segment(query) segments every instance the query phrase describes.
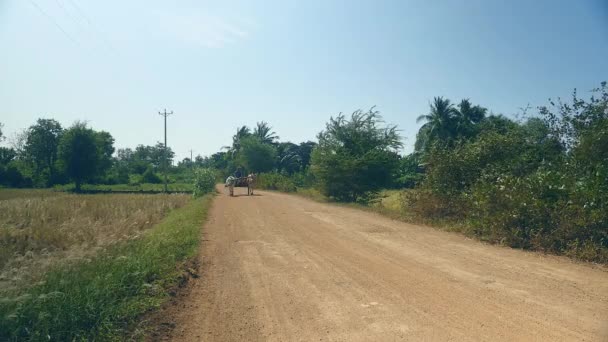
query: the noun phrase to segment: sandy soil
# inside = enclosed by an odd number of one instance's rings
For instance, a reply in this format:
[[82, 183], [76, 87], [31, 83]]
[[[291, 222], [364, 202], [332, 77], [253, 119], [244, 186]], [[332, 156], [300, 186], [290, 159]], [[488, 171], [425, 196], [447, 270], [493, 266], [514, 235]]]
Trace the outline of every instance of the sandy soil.
[[295, 196], [260, 191], [253, 197], [245, 196], [246, 188], [234, 190], [242, 196], [231, 198], [223, 194], [216, 199], [204, 230], [200, 275], [180, 305], [168, 311], [166, 319], [173, 328], [169, 337], [177, 341], [438, 341], [608, 341], [608, 273], [605, 268], [573, 262], [561, 257], [548, 256], [484, 244], [455, 234], [396, 221], [369, 212], [314, 202]]

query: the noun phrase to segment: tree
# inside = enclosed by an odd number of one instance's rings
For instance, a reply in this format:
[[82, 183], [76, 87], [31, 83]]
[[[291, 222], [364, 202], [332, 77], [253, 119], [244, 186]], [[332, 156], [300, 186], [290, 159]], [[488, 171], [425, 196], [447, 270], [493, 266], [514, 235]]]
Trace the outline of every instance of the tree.
[[155, 173], [153, 168], [150, 165], [142, 175], [142, 180], [144, 183], [148, 183], [157, 184], [162, 183], [162, 181], [160, 177]]
[[307, 141], [299, 144], [298, 151], [298, 153], [301, 159], [303, 168], [307, 168], [310, 164], [311, 156], [311, 154], [313, 150], [317, 145], [317, 143], [311, 141]]
[[101, 158], [100, 157], [100, 148], [98, 145], [98, 137], [95, 131], [87, 127], [86, 123], [80, 122], [76, 122], [73, 126], [66, 130], [62, 135], [59, 143], [58, 156], [61, 164], [66, 174], [76, 184], [76, 191], [80, 191], [82, 183], [90, 180], [99, 174]]
[[3, 129], [4, 125], [3, 123], [0, 123], [0, 142], [4, 140], [4, 137], [2, 129]]
[[228, 152], [232, 157], [236, 156], [236, 154], [240, 151], [241, 145], [241, 141], [245, 138], [251, 136], [251, 130], [246, 126], [242, 126], [238, 128], [237, 127], [237, 131], [235, 135], [233, 135], [232, 140], [232, 146], [227, 146]]
[[277, 155], [278, 153], [277, 167], [278, 171], [282, 171], [291, 174], [298, 171], [302, 168], [302, 159], [299, 153], [299, 146], [290, 142], [282, 142], [277, 145]]
[[57, 152], [60, 136], [63, 130], [59, 122], [52, 119], [38, 119], [36, 124], [31, 126], [27, 132], [24, 150], [25, 157], [28, 163], [33, 166], [34, 178], [48, 186], [53, 183], [55, 174], [55, 165], [57, 158]]
[[352, 113], [350, 120], [346, 119], [344, 115], [340, 114], [335, 118], [330, 118], [325, 130], [318, 134], [319, 144], [312, 152], [311, 165], [311, 170], [316, 177], [321, 192], [338, 200], [355, 201], [362, 199], [367, 195], [389, 185], [398, 166], [399, 158], [397, 151], [402, 145], [396, 126], [383, 126], [383, 122], [379, 112], [371, 108], [367, 113], [359, 110]]
[[487, 112], [487, 109], [477, 105], [472, 105], [469, 99], [463, 99], [458, 106], [456, 121], [456, 133], [458, 138], [469, 138], [473, 137], [478, 133], [477, 126], [480, 123], [484, 120]]
[[439, 141], [445, 143], [449, 142], [453, 138], [456, 127], [458, 112], [449, 99], [445, 99], [442, 97], [435, 97], [433, 102], [430, 106], [430, 111], [428, 114], [420, 115], [416, 121], [418, 122], [426, 121], [426, 123], [421, 127], [417, 136], [416, 147], [415, 145], [416, 151], [427, 150], [433, 142]]
[[255, 128], [253, 132], [253, 135], [257, 137], [262, 143], [272, 144], [279, 138], [269, 125], [265, 122], [263, 121], [257, 123]]
[[113, 161], [112, 156], [115, 150], [114, 147], [114, 139], [109, 133], [104, 131], [96, 132], [95, 133], [96, 144], [98, 149], [99, 163], [99, 174], [103, 174], [112, 167]]
[[1, 147], [0, 148], [0, 166], [2, 166], [6, 165], [12, 161], [16, 156], [16, 154], [15, 150], [11, 148]]
[[276, 157], [276, 149], [274, 146], [261, 142], [255, 135], [250, 137], [247, 137], [241, 140], [241, 148], [236, 158], [237, 162], [244, 166], [248, 171], [257, 173], [270, 171], [274, 168]]

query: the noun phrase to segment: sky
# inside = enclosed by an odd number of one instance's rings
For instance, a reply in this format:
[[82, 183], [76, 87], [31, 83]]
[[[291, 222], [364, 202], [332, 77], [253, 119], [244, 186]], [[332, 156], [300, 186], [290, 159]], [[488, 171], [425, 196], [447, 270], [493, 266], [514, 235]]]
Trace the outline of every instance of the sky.
[[194, 154], [208, 155], [231, 143], [231, 137], [240, 125], [254, 126], [257, 121], [267, 121], [283, 141], [298, 142], [315, 139], [331, 116], [376, 106], [387, 123], [398, 125], [404, 138], [404, 153], [411, 153], [419, 125], [415, 118], [428, 112], [430, 100], [441, 95], [457, 102], [466, 97], [495, 113], [514, 117], [526, 106], [546, 105], [548, 98], [568, 97], [576, 87], [583, 96], [608, 78], [608, 0], [502, 1], [341, 1], [319, 0], [293, 1], [184, 1], [0, 0], [0, 121], [8, 138], [42, 118], [55, 118], [66, 128], [78, 120], [87, 122], [92, 128], [112, 133], [116, 148], [155, 144], [163, 139], [163, 119], [157, 113], [166, 109], [175, 113], [168, 118], [168, 143], [179, 159]]

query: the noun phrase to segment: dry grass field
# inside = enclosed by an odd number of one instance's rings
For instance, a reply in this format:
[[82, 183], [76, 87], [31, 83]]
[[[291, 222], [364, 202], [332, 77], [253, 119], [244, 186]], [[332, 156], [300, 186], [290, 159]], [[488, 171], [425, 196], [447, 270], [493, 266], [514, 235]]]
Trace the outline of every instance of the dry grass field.
[[2, 190], [0, 194], [0, 247], [0, 292], [35, 282], [50, 267], [62, 263], [90, 258], [101, 250], [122, 241], [136, 238], [163, 218], [168, 211], [185, 205], [190, 199], [190, 195], [77, 195], [37, 190], [19, 191]]

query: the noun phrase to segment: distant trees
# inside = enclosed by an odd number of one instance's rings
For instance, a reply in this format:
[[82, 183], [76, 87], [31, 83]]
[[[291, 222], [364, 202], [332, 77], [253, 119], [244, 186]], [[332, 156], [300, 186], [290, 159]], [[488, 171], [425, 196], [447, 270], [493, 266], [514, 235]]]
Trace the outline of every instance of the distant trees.
[[31, 126], [27, 131], [24, 149], [25, 159], [27, 163], [33, 166], [33, 173], [35, 182], [41, 185], [48, 186], [55, 181], [56, 169], [55, 165], [57, 158], [57, 151], [60, 137], [63, 131], [61, 125], [56, 121], [52, 119], [38, 119], [36, 124]]
[[[163, 143], [157, 141], [157, 144], [152, 146], [144, 145], [139, 145], [133, 150], [129, 148], [118, 149], [116, 153], [116, 162], [120, 165], [126, 167], [129, 171], [131, 173], [142, 175], [147, 170], [150, 165], [153, 167], [154, 171], [158, 171], [162, 167], [164, 159], [165, 148]], [[167, 147], [166, 153], [169, 165], [172, 165], [175, 154], [170, 147]]]
[[96, 132], [91, 129], [84, 123], [77, 122], [63, 133], [59, 142], [58, 151], [58, 156], [62, 167], [66, 175], [75, 183], [76, 191], [80, 191], [82, 183], [93, 179], [108, 170], [110, 165], [107, 161], [109, 155], [113, 154], [113, 140], [107, 132]]
[[391, 184], [393, 176], [397, 170], [399, 159], [397, 151], [402, 145], [396, 126], [384, 126], [380, 113], [373, 108], [366, 112], [359, 110], [352, 113], [350, 120], [341, 114], [334, 118], [330, 118], [325, 130], [318, 134], [319, 144], [312, 152], [311, 165], [311, 170], [316, 178], [320, 191], [326, 195], [342, 201], [357, 201], [365, 198], [365, 196]]

